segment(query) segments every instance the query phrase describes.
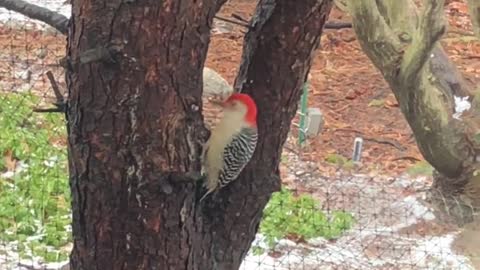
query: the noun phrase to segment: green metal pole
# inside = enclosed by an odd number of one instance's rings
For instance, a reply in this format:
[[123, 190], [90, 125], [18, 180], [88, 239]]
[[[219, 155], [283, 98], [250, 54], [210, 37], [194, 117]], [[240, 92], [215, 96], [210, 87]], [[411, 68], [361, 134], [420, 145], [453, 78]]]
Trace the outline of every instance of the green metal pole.
[[298, 142], [300, 146], [302, 146], [306, 139], [305, 128], [306, 117], [308, 102], [308, 82], [305, 82], [303, 86], [303, 92], [301, 98], [301, 110], [299, 128], [299, 138]]

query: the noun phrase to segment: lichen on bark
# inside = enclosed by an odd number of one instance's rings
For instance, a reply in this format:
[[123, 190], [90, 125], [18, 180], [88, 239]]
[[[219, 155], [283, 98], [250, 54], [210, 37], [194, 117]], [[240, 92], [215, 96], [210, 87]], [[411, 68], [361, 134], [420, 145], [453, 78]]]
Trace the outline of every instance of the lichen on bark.
[[[480, 206], [480, 197], [477, 192], [475, 171], [480, 167], [476, 158], [480, 151], [480, 144], [471, 139], [472, 135], [479, 131], [477, 123], [480, 119], [474, 109], [464, 112], [460, 120], [453, 117], [456, 109], [455, 97], [468, 97], [471, 102], [473, 95], [473, 88], [464, 81], [460, 73], [450, 61], [438, 41], [445, 31], [445, 21], [443, 12], [444, 0], [424, 0], [421, 14], [417, 14], [415, 4], [410, 0], [388, 0], [384, 1], [366, 0], [349, 0], [348, 7], [353, 19], [353, 26], [363, 50], [380, 71], [391, 88], [413, 132], [420, 151], [427, 161], [435, 168], [438, 173], [432, 188], [432, 200], [437, 206], [448, 200], [464, 203], [467, 208], [476, 205]], [[465, 218], [463, 211], [442, 211], [454, 216], [458, 214]], [[448, 203], [439, 207], [444, 209], [451, 208]]]

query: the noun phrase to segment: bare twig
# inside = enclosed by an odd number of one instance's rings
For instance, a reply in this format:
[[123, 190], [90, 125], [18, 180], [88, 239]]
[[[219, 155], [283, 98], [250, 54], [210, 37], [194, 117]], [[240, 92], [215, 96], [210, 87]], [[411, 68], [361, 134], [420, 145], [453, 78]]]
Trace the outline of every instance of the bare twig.
[[[219, 20], [227, 22], [244, 27], [248, 29], [251, 27], [248, 21], [241, 16], [237, 14], [234, 13], [230, 15], [236, 20], [234, 20], [216, 15], [215, 18]], [[324, 28], [327, 29], [336, 29], [351, 28], [353, 23], [347, 22], [330, 21], [325, 23]]]
[[330, 22], [326, 22], [324, 26], [325, 29], [339, 29], [348, 28], [352, 28], [352, 23], [350, 22], [346, 22], [328, 21]]
[[56, 101], [52, 104], [56, 107], [52, 108], [43, 109], [41, 108], [34, 108], [33, 111], [36, 112], [42, 113], [57, 112], [64, 112], [66, 111], [66, 107], [65, 100], [61, 92], [52, 72], [50, 71], [49, 70], [46, 74], [51, 84], [54, 93], [56, 98]]
[[334, 130], [336, 131], [335, 132], [341, 131], [339, 132], [350, 132], [355, 133], [362, 136], [364, 140], [373, 142], [381, 144], [385, 144], [390, 145], [396, 148], [401, 151], [405, 151], [407, 147], [402, 146], [398, 141], [392, 139], [384, 138], [377, 138], [373, 137], [365, 136], [363, 132], [355, 129], [342, 128], [338, 128]]
[[421, 161], [421, 160], [413, 156], [405, 155], [397, 157], [393, 158], [392, 158], [388, 161], [394, 161], [405, 160], [409, 160], [414, 162]]
[[401, 151], [405, 151], [407, 149], [398, 142], [394, 140], [390, 139], [382, 138], [364, 137], [364, 140], [373, 142], [381, 144], [385, 144], [390, 145]]
[[227, 18], [226, 18], [216, 15], [214, 18], [219, 20], [227, 22], [233, 24], [238, 25], [244, 27], [248, 29], [252, 27], [247, 23], [237, 21]]
[[429, 58], [432, 50], [445, 31], [445, 22], [443, 12], [444, 0], [424, 0], [424, 8], [420, 20], [419, 25], [413, 35], [413, 39], [411, 45], [406, 50], [402, 61], [400, 73], [404, 83], [408, 84], [416, 81], [417, 76], [419, 76], [421, 70]]
[[236, 13], [233, 13], [231, 14], [232, 18], [233, 18], [240, 21], [247, 23], [249, 23], [249, 21], [248, 20], [244, 18], [240, 15]]
[[68, 25], [69, 19], [61, 14], [31, 3], [21, 0], [0, 0], [0, 6], [9, 10], [14, 11], [33, 19], [41, 21], [51, 26], [56, 29], [63, 34], [67, 34], [68, 29]]
[[59, 87], [56, 81], [52, 72], [50, 71], [49, 70], [46, 74], [50, 82], [56, 98], [56, 102], [59, 103], [64, 103], [64, 98], [62, 94], [59, 89]]

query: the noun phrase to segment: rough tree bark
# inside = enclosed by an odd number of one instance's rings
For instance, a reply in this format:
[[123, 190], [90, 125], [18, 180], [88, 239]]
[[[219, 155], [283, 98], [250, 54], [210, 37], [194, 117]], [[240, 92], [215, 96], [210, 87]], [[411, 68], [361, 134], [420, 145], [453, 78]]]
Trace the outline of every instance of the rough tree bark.
[[287, 137], [291, 122], [295, 115], [303, 86], [310, 68], [314, 50], [318, 47], [322, 30], [332, 6], [332, 0], [305, 0], [300, 3], [287, 0], [260, 0], [251, 23], [252, 27], [245, 37], [241, 66], [235, 85], [235, 89], [252, 95], [259, 106], [259, 139], [256, 152], [239, 179], [222, 191], [219, 201], [207, 205], [206, 210], [212, 216], [204, 221], [210, 225], [211, 231], [216, 237], [212, 250], [216, 259], [220, 262], [217, 269], [238, 269], [254, 238], [261, 218], [262, 212], [273, 191], [278, 191], [280, 187], [279, 171], [278, 167], [281, 155], [282, 147]]
[[[0, 0], [0, 7], [16, 12], [28, 17], [42, 22], [50, 26], [58, 31], [62, 34], [67, 35], [68, 31], [69, 18], [59, 13], [35, 4], [21, 0]], [[232, 91], [231, 86], [215, 71], [209, 68], [205, 67], [203, 71], [204, 97], [217, 97], [224, 96]], [[331, 28], [340, 28], [351, 27], [351, 23], [340, 23], [332, 22]], [[61, 66], [64, 66], [64, 57], [59, 61]]]
[[200, 145], [207, 137], [201, 116], [202, 72], [209, 41], [209, 26], [224, 0], [182, 1], [164, 1], [81, 0], [73, 2], [73, 11], [68, 38], [68, 66], [67, 79], [69, 94], [67, 110], [69, 141], [69, 162], [72, 199], [74, 247], [71, 258], [71, 268], [75, 270], [144, 269], [199, 269], [229, 270], [238, 269], [254, 238], [263, 210], [272, 192], [280, 188], [278, 167], [281, 150], [297, 107], [302, 87], [309, 70], [313, 52], [318, 45], [323, 26], [331, 8], [332, 0], [305, 0], [301, 4], [287, 0], [263, 0], [259, 2], [251, 28], [245, 40], [243, 59], [236, 85], [239, 89], [252, 94], [259, 106], [259, 143], [254, 158], [239, 179], [214, 197], [199, 204], [196, 192], [198, 184], [190, 178], [199, 172]]
[[444, 0], [434, 0], [424, 1], [424, 7], [421, 15], [417, 15], [412, 1], [408, 0], [401, 1], [395, 0], [378, 1], [374, 0], [350, 0], [348, 6], [354, 21], [354, 28], [363, 49], [373, 63], [381, 72], [393, 91], [414, 134], [420, 150], [424, 157], [439, 173], [435, 178], [431, 200], [441, 212], [453, 215], [460, 224], [472, 218], [470, 209], [480, 206], [479, 164], [477, 157], [480, 153], [480, 144], [474, 137], [480, 132], [478, 109], [475, 105], [457, 119], [452, 115], [456, 112], [454, 98], [465, 97], [472, 102], [473, 94], [471, 86], [467, 85], [455, 67], [437, 42], [445, 31], [445, 25], [443, 13]]
[[56, 29], [63, 34], [67, 34], [68, 26], [68, 18], [58, 13], [34, 4], [21, 0], [0, 0], [0, 7], [6, 8], [8, 10], [14, 11], [24, 15], [30, 18], [38, 20], [46, 23]]
[[223, 1], [210, 0], [200, 1], [134, 1], [108, 0], [96, 1], [73, 1], [71, 24], [69, 31], [67, 56], [70, 64], [67, 74], [69, 97], [67, 114], [69, 139], [70, 182], [72, 191], [72, 201], [74, 246], [71, 257], [72, 269], [98, 270], [119, 269], [193, 269], [194, 262], [191, 253], [193, 238], [190, 234], [195, 224], [192, 213], [194, 205], [194, 182], [181, 183], [181, 177], [190, 172], [199, 171], [199, 145], [205, 138], [201, 113], [201, 93], [202, 71], [208, 47], [210, 28], [214, 16]]

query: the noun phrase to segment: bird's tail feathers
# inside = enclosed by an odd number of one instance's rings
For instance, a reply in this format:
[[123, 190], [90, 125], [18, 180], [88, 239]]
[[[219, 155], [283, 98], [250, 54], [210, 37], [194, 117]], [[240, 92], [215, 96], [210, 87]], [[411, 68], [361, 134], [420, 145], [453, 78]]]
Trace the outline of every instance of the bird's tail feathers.
[[207, 190], [205, 194], [200, 198], [199, 202], [202, 202], [207, 196], [211, 194], [214, 190]]
[[198, 183], [197, 187], [197, 194], [201, 195], [199, 202], [203, 201], [206, 197], [215, 191], [215, 188], [209, 187], [208, 182], [207, 176], [203, 171], [202, 173], [202, 177], [198, 180], [202, 180], [202, 183]]

